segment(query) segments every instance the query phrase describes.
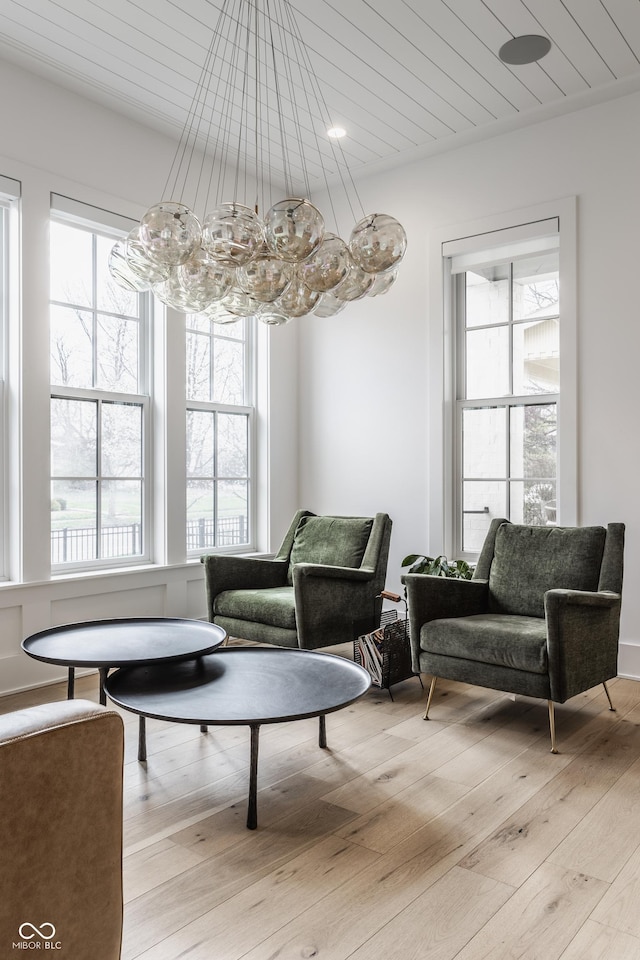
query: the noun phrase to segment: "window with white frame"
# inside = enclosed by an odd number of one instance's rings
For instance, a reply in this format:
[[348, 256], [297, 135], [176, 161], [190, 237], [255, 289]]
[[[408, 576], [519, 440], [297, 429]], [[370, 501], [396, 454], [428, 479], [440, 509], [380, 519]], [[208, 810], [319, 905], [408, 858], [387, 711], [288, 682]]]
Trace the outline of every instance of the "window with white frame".
[[245, 317], [233, 323], [219, 324], [203, 315], [186, 317], [187, 469], [187, 553], [194, 556], [205, 550], [248, 548], [253, 539], [253, 519], [252, 458], [254, 424], [252, 360], [252, 326]]
[[560, 330], [559, 235], [556, 228], [546, 235], [474, 250], [451, 258], [452, 303], [455, 320], [455, 421], [454, 425], [455, 487], [454, 540], [457, 554], [475, 554], [480, 550], [492, 517], [503, 516], [515, 522], [538, 525], [554, 525], [557, 514], [558, 410], [560, 391]]
[[88, 566], [121, 564], [149, 558], [146, 479], [148, 471], [149, 399], [148, 383], [149, 295], [125, 290], [113, 282], [108, 269], [109, 251], [120, 232], [113, 227], [111, 216], [104, 227], [77, 215], [65, 215], [72, 203], [61, 202], [62, 211], [56, 210], [55, 197], [50, 228], [51, 305], [50, 309], [51, 415], [51, 557], [53, 565], [70, 564]]
[[0, 426], [0, 543], [4, 546], [0, 550], [0, 579], [6, 576], [8, 557], [8, 547], [5, 532], [7, 527], [6, 518], [7, 505], [5, 497], [6, 486], [5, 465], [7, 451], [5, 441], [7, 435], [6, 382], [7, 332], [10, 300], [9, 296], [10, 278], [11, 208], [17, 203], [20, 195], [20, 184], [8, 178], [0, 177]]

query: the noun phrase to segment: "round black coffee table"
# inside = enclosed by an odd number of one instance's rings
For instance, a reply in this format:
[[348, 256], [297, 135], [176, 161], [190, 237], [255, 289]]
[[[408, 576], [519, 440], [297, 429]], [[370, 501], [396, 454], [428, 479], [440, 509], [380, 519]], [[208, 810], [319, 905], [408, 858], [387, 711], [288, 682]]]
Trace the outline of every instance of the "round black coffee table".
[[326, 747], [325, 716], [354, 702], [368, 691], [372, 681], [367, 671], [353, 662], [334, 655], [301, 650], [239, 647], [223, 649], [194, 661], [182, 661], [169, 667], [146, 665], [120, 669], [110, 675], [105, 684], [106, 693], [114, 703], [137, 714], [159, 719], [201, 725], [248, 725], [251, 733], [250, 776], [247, 827], [254, 830], [257, 825], [257, 781], [259, 730], [261, 725], [319, 716], [320, 723], [319, 746]]
[[[226, 632], [219, 626], [199, 620], [175, 618], [120, 618], [68, 624], [51, 628], [27, 637], [21, 644], [27, 654], [37, 660], [68, 667], [68, 700], [74, 697], [75, 667], [91, 667], [100, 670], [100, 704], [106, 704], [104, 688], [109, 669], [119, 666], [131, 666], [143, 663], [174, 662], [210, 653], [226, 640]], [[140, 717], [139, 756], [145, 741], [144, 717]]]

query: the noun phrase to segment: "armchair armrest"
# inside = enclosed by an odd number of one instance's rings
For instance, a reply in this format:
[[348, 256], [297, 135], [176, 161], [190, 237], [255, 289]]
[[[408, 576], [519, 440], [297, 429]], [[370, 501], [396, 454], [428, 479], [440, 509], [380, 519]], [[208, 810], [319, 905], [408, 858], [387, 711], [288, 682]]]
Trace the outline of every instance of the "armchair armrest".
[[293, 580], [295, 584], [297, 578], [309, 577], [333, 579], [340, 579], [364, 582], [369, 581], [374, 577], [375, 571], [371, 568], [357, 568], [328, 565], [312, 563], [296, 563], [293, 569]]
[[293, 569], [293, 580], [298, 638], [300, 648], [312, 649], [331, 643], [350, 641], [354, 639], [354, 624], [365, 623], [373, 629], [376, 612], [376, 602], [373, 596], [372, 586], [376, 572], [369, 568], [355, 568], [309, 563], [297, 563]]
[[204, 566], [209, 620], [213, 621], [214, 602], [217, 595], [227, 590], [238, 589], [256, 589], [283, 586], [287, 581], [288, 562], [284, 560], [276, 560], [228, 555], [208, 554], [200, 558]]
[[486, 612], [488, 603], [488, 580], [480, 579], [465, 580], [421, 574], [406, 574], [401, 578], [406, 587], [410, 625], [410, 633], [413, 663], [416, 670], [420, 651], [420, 632], [423, 625], [432, 620], [468, 616]]
[[545, 614], [547, 625], [547, 639], [551, 698], [558, 702], [563, 702], [575, 695], [616, 676], [621, 598], [620, 594], [608, 591], [595, 592], [561, 589], [554, 589], [545, 593]]

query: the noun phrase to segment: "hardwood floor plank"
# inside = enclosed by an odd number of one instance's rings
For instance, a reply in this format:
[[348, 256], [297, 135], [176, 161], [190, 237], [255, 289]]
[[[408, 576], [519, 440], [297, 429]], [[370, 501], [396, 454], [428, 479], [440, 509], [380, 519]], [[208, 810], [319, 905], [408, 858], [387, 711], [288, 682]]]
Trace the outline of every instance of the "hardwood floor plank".
[[[594, 910], [592, 916], [593, 920], [621, 932], [633, 935], [640, 942], [640, 914], [638, 908], [640, 901], [640, 848], [637, 848], [618, 875], [613, 881], [609, 889]], [[631, 847], [635, 842], [635, 838], [629, 838]], [[640, 949], [637, 956], [640, 958]]]
[[640, 774], [640, 758], [633, 763], [549, 857], [550, 861], [571, 870], [581, 871], [609, 882], [614, 880], [640, 842], [637, 832], [637, 827], [640, 820], [640, 793], [636, 790]]
[[[275, 872], [306, 850], [312, 849], [343, 824], [348, 814], [344, 809], [327, 804], [319, 804], [304, 819], [297, 810], [294, 815], [279, 821], [276, 828], [268, 831], [248, 831], [242, 822], [229, 823], [222, 816], [218, 822], [207, 824], [212, 832], [232, 831], [231, 842], [221, 850], [220, 855], [208, 856], [203, 862], [186, 873], [169, 880], [128, 904], [125, 913], [123, 960], [131, 960], [183, 927], [264, 877]], [[313, 872], [306, 881], [313, 887]]]
[[465, 945], [513, 894], [513, 888], [487, 878], [483, 883], [476, 883], [468, 871], [454, 867], [368, 940], [350, 956], [350, 960], [425, 960], [453, 960]]
[[620, 721], [587, 752], [578, 755], [528, 801], [493, 834], [461, 862], [462, 866], [518, 887], [571, 832], [627, 769], [640, 752], [640, 728]]
[[424, 824], [433, 819], [448, 808], [470, 789], [451, 781], [447, 781], [432, 775], [427, 775], [403, 790], [399, 791], [363, 815], [350, 822], [338, 831], [341, 836], [381, 853], [389, 852], [399, 843], [419, 830]]
[[558, 960], [637, 960], [640, 956], [640, 940], [634, 937], [588, 919]]
[[[328, 890], [343, 886], [356, 874], [375, 859], [375, 854], [340, 838], [328, 837], [228, 899], [214, 910], [209, 911], [140, 955], [140, 960], [173, 960], [180, 956], [188, 956], [190, 960], [210, 960], [214, 957], [226, 960], [236, 960], [279, 928], [283, 923], [310, 908]], [[305, 881], [309, 876], [314, 878], [312, 883]]]
[[457, 955], [456, 960], [550, 960], [557, 960], [584, 923], [607, 887], [603, 881], [545, 862], [513, 895], [505, 904]]

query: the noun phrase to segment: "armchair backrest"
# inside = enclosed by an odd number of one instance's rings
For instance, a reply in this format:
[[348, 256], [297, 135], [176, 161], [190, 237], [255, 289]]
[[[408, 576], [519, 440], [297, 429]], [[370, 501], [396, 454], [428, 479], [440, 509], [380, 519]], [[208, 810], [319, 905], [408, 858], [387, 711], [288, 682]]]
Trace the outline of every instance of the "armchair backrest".
[[326, 565], [366, 569], [382, 576], [379, 590], [383, 589], [390, 543], [391, 521], [387, 514], [379, 513], [374, 518], [335, 516], [318, 516], [306, 510], [300, 510], [296, 514], [274, 559], [288, 562], [288, 582], [292, 584], [292, 570], [295, 563], [318, 563]]
[[601, 574], [604, 570], [603, 557], [607, 556], [606, 581], [622, 586], [621, 551], [615, 548], [615, 541], [622, 539], [621, 524], [610, 524], [609, 533], [613, 540], [607, 551], [608, 530], [600, 526], [574, 527], [541, 527], [513, 524], [503, 519], [493, 521], [476, 573], [489, 580], [489, 611], [497, 613], [544, 617], [544, 595], [548, 590], [559, 588], [592, 591], [612, 588], [601, 586]]

